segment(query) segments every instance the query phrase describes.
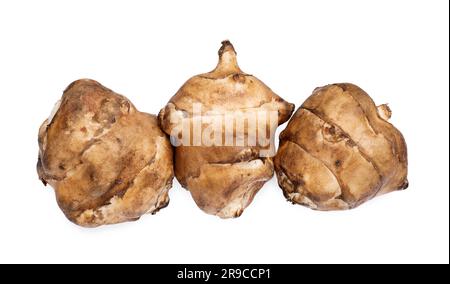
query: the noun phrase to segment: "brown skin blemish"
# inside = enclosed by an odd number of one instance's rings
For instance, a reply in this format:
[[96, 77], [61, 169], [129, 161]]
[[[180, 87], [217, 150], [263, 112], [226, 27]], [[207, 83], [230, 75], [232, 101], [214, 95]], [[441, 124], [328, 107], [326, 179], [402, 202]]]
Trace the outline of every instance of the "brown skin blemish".
[[234, 74], [232, 77], [233, 80], [238, 83], [243, 84], [244, 84], [246, 80], [244, 75], [238, 74]]
[[329, 134], [332, 135], [336, 135], [336, 131], [334, 127], [333, 126], [331, 127], [326, 128]]
[[334, 164], [336, 168], [337, 167], [340, 167], [342, 163], [341, 160], [336, 160]]

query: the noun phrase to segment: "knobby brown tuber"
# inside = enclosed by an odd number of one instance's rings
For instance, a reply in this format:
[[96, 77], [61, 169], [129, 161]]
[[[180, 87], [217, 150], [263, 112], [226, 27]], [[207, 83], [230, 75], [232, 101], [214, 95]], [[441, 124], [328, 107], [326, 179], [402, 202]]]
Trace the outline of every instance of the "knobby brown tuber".
[[274, 162], [279, 184], [288, 200], [320, 210], [333, 210], [353, 208], [378, 195], [407, 187], [407, 150], [403, 136], [388, 120], [392, 113], [387, 105], [376, 106], [368, 94], [354, 84], [333, 84], [321, 88], [317, 88], [296, 112], [280, 136], [280, 147]]
[[211, 72], [195, 76], [188, 80], [171, 99], [159, 115], [160, 125], [165, 132], [170, 135], [175, 147], [175, 174], [181, 185], [189, 190], [197, 205], [206, 212], [223, 218], [238, 217], [250, 203], [263, 184], [273, 176], [273, 163], [271, 158], [274, 154], [273, 136], [277, 126], [288, 120], [295, 106], [285, 101], [254, 76], [242, 72], [237, 63], [235, 50], [229, 41], [224, 41], [219, 51], [219, 62], [216, 68]]
[[173, 178], [173, 154], [169, 139], [160, 129], [155, 116], [137, 111], [129, 100], [92, 80], [79, 80], [71, 84], [64, 92], [62, 99], [49, 119], [45, 120], [39, 131], [39, 156], [37, 168], [40, 179], [54, 187], [58, 204], [69, 220], [81, 226], [92, 227], [139, 219], [144, 213], [154, 213], [169, 204], [168, 192]]

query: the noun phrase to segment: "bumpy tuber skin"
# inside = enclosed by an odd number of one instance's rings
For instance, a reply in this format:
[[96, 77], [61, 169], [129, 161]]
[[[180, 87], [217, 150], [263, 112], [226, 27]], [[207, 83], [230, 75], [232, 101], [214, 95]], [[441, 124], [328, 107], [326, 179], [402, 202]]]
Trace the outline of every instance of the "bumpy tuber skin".
[[[251, 202], [263, 184], [273, 176], [273, 162], [270, 155], [265, 156], [261, 155], [261, 151], [267, 148], [247, 143], [224, 146], [215, 144], [211, 145], [202, 142], [198, 144], [179, 145], [175, 149], [175, 175], [183, 187], [188, 189], [196, 203], [206, 213], [225, 218], [238, 217]], [[285, 101], [268, 88], [265, 84], [253, 76], [242, 72], [237, 63], [235, 50], [229, 41], [224, 41], [219, 51], [219, 62], [216, 68], [211, 72], [195, 76], [188, 80], [161, 111], [159, 117], [161, 128], [175, 140], [181, 137], [174, 137], [173, 130], [180, 126], [181, 120], [186, 119], [192, 124], [196, 120], [202, 120], [201, 129], [205, 130], [209, 125], [204, 121], [215, 115], [219, 116], [229, 112], [233, 113], [233, 118], [263, 111], [274, 111], [277, 115], [275, 122], [275, 128], [289, 119], [294, 109], [294, 105]], [[246, 138], [253, 136], [246, 127], [241, 133], [237, 129], [230, 134], [235, 138], [240, 135]], [[193, 113], [193, 104], [201, 104], [203, 116], [200, 118]], [[207, 112], [211, 112], [210, 116], [203, 114]]]
[[296, 112], [280, 136], [280, 147], [274, 162], [279, 184], [286, 198], [294, 203], [305, 205], [317, 210], [336, 210], [353, 208], [376, 196], [396, 190], [407, 188], [407, 150], [403, 136], [394, 126], [387, 121], [391, 115], [391, 111], [387, 105], [376, 106], [368, 94], [354, 84], [332, 84], [315, 90], [312, 94]]
[[69, 220], [81, 226], [90, 227], [136, 220], [146, 213], [155, 213], [160, 209], [168, 205], [169, 199], [168, 194], [173, 178], [173, 154], [169, 139], [160, 129], [155, 116], [139, 112], [128, 99], [110, 90], [93, 80], [79, 80], [69, 85], [56, 109], [49, 119], [45, 120], [39, 131], [39, 156], [37, 168], [40, 179], [54, 187], [58, 204]]

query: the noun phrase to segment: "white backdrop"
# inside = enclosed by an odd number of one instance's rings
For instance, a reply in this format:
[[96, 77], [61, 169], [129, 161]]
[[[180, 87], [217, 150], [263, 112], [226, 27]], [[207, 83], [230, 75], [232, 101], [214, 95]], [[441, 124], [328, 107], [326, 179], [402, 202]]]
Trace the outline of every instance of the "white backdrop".
[[[0, 1], [0, 85], [1, 111], [0, 262], [46, 262], [205, 263], [260, 263], [437, 262], [449, 262], [449, 74], [448, 1], [347, 1], [142, 1], [19, 1]], [[409, 190], [379, 197], [352, 211], [340, 212], [317, 212], [286, 202], [274, 179], [264, 186], [240, 219], [224, 220], [205, 214], [198, 209], [188, 193], [176, 183], [170, 192], [171, 204], [155, 216], [146, 216], [137, 222], [92, 229], [82, 229], [67, 221], [56, 205], [52, 189], [41, 184], [35, 171], [38, 127], [47, 116], [67, 85], [77, 78], [91, 78], [126, 96], [141, 110], [155, 114], [190, 76], [211, 70], [216, 65], [218, 48], [222, 39], [230, 39], [236, 48], [241, 69], [261, 79], [286, 100], [300, 105], [315, 87], [335, 82], [353, 82], [365, 89], [377, 103], [389, 103], [393, 111], [392, 122], [405, 134], [409, 152]]]

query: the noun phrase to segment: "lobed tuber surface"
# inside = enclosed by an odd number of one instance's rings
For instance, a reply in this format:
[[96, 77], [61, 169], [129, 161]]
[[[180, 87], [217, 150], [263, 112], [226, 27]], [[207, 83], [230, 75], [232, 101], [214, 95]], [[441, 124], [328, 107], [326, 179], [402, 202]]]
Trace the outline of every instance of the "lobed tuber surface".
[[[219, 63], [213, 71], [190, 78], [169, 101], [159, 114], [160, 125], [165, 132], [170, 135], [172, 140], [185, 140], [186, 143], [179, 145], [175, 148], [175, 174], [181, 185], [189, 190], [197, 205], [208, 214], [216, 215], [223, 218], [238, 217], [250, 203], [263, 184], [273, 176], [273, 162], [271, 157], [274, 155], [273, 136], [277, 126], [288, 120], [294, 109], [294, 105], [287, 102], [277, 95], [261, 81], [254, 76], [244, 73], [238, 66], [234, 46], [228, 41], [224, 41], [219, 51]], [[259, 134], [251, 131], [248, 120], [243, 128], [238, 129], [237, 125], [244, 117], [250, 118], [260, 114], [274, 114], [276, 118], [270, 122], [268, 117], [259, 118]], [[211, 126], [211, 120], [218, 117], [224, 121], [219, 126], [221, 133], [214, 135], [215, 143], [205, 142], [205, 133]], [[262, 143], [253, 144], [248, 141], [259, 141], [260, 134], [268, 134], [270, 145]], [[185, 121], [188, 134], [180, 135], [175, 130], [182, 128]], [[197, 122], [203, 136], [194, 143], [199, 134], [195, 132]], [[233, 143], [225, 145], [225, 136], [231, 136]], [[202, 114], [195, 113], [195, 105], [201, 107]], [[226, 125], [227, 115], [231, 122]]]
[[391, 115], [391, 111], [387, 105], [376, 106], [367, 93], [353, 84], [333, 84], [316, 89], [296, 112], [280, 136], [280, 147], [275, 159], [275, 166], [279, 185], [283, 190], [285, 197], [290, 201], [320, 210], [336, 210], [353, 208], [376, 196], [396, 190], [404, 189], [408, 186], [407, 175], [407, 150], [405, 141], [401, 133], [387, 121]]
[[168, 205], [169, 200], [168, 193], [173, 177], [173, 154], [169, 139], [159, 128], [156, 116], [139, 112], [128, 99], [110, 90], [93, 80], [77, 80], [67, 87], [60, 102], [49, 119], [45, 120], [39, 131], [39, 156], [37, 168], [39, 176], [44, 184], [49, 184], [54, 188], [58, 204], [69, 220], [81, 226], [90, 227], [136, 220], [146, 213], [155, 213], [160, 209]]

